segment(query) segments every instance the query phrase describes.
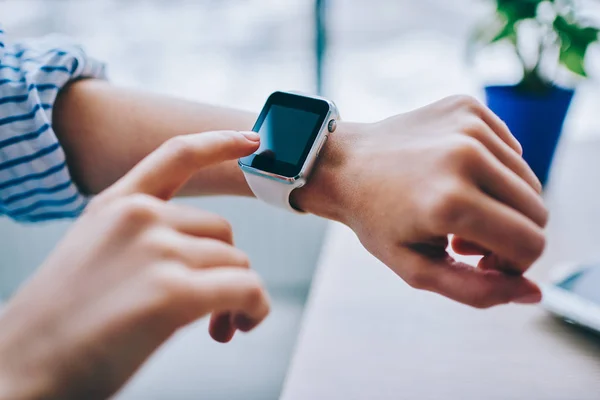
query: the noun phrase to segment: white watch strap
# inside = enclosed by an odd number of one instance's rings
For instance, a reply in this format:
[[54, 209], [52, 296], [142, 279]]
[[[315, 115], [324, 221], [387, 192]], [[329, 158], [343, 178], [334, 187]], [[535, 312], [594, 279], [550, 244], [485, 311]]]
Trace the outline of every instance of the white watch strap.
[[243, 173], [250, 188], [257, 198], [269, 204], [297, 214], [303, 214], [305, 213], [292, 207], [290, 203], [290, 196], [295, 187], [291, 185], [287, 185], [267, 178], [262, 177], [246, 172]]

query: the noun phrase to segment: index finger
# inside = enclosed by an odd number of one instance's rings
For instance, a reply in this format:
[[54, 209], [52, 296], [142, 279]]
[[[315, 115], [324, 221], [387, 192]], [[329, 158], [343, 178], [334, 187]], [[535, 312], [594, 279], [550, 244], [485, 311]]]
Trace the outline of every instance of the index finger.
[[446, 201], [439, 211], [439, 215], [433, 215], [429, 234], [437, 236], [452, 234], [491, 252], [510, 263], [516, 273], [523, 273], [540, 257], [545, 247], [545, 237], [543, 229], [523, 214], [480, 191], [472, 188], [462, 190], [461, 194], [451, 201]]
[[523, 149], [520, 143], [512, 133], [506, 123], [488, 107], [481, 103], [478, 112], [479, 116], [496, 134], [499, 137], [513, 149], [519, 156], [523, 156]]
[[541, 301], [542, 295], [538, 286], [531, 281], [521, 276], [511, 275], [499, 271], [478, 269], [456, 261], [450, 258], [431, 258], [414, 251], [403, 251], [395, 257], [403, 261], [404, 269], [410, 268], [411, 272], [404, 277], [399, 273], [412, 287], [433, 292], [461, 303], [477, 308], [487, 308], [503, 304], [513, 303], [522, 304], [533, 304]]
[[109, 196], [123, 196], [135, 193], [142, 193], [157, 197], [164, 200], [170, 199], [196, 172], [205, 167], [225, 161], [237, 159], [250, 154], [258, 149], [260, 138], [255, 132], [219, 131], [178, 136], [169, 140], [135, 166], [132, 170], [107, 190]]

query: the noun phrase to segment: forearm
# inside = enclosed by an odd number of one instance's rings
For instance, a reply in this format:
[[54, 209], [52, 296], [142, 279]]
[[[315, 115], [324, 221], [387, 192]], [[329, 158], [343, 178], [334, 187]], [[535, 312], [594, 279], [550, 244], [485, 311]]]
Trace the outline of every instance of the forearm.
[[[217, 130], [250, 130], [256, 117], [253, 113], [211, 106], [112, 86], [106, 82], [94, 80], [86, 80], [77, 82], [62, 90], [55, 105], [53, 117], [54, 129], [65, 151], [72, 176], [82, 191], [92, 194], [102, 191], [122, 176], [144, 157], [170, 138], [177, 135]], [[236, 195], [252, 195], [236, 163], [232, 161], [199, 172], [184, 189], [183, 194], [207, 195], [221, 194]]]
[[[115, 87], [103, 81], [87, 80], [74, 83], [61, 92], [56, 103], [53, 117], [54, 129], [64, 148], [71, 173], [80, 190], [93, 195], [105, 189], [126, 173], [139, 161], [171, 137], [183, 134], [220, 130], [250, 130], [256, 118], [254, 113], [212, 106]], [[343, 199], [334, 199], [332, 195], [337, 183], [336, 175], [345, 162], [345, 143], [351, 143], [352, 134], [360, 125], [343, 123], [329, 140], [321, 155], [320, 160], [308, 185], [295, 191], [292, 197], [293, 204], [309, 212], [332, 219], [342, 219], [336, 214]], [[230, 161], [199, 171], [179, 194], [188, 195], [238, 195], [253, 196], [236, 162]]]

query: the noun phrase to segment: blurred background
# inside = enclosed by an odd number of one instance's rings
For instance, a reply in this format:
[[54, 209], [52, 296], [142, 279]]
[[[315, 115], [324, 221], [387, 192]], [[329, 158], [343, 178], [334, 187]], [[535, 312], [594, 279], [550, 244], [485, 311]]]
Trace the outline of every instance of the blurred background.
[[[501, 48], [485, 56], [485, 69], [467, 60], [467, 42], [473, 27], [493, 11], [494, 2], [482, 0], [325, 0], [119, 0], [0, 0], [0, 20], [10, 39], [16, 40], [58, 32], [71, 35], [81, 42], [90, 55], [107, 62], [109, 79], [116, 84], [195, 100], [259, 111], [267, 95], [276, 90], [299, 90], [316, 93], [320, 81], [322, 93], [336, 101], [345, 119], [371, 121], [416, 108], [448, 95], [465, 93], [480, 97], [489, 79], [512, 84], [517, 67]], [[251, 335], [237, 337], [229, 347], [212, 343], [206, 333], [207, 322], [203, 320], [179, 334], [160, 350], [118, 398], [125, 399], [199, 398], [222, 399], [278, 399], [295, 342], [327, 223], [312, 217], [297, 217], [268, 207], [253, 200], [224, 198], [186, 200], [190, 203], [221, 214], [232, 222], [238, 245], [250, 255], [254, 267], [265, 278], [274, 300], [274, 312], [267, 322]], [[40, 226], [21, 226], [2, 218], [0, 222], [0, 295], [5, 299], [39, 265], [68, 227], [68, 223], [51, 223]], [[600, 123], [595, 116], [600, 105], [600, 86], [592, 79], [580, 85], [564, 129], [563, 142], [599, 140]], [[588, 75], [600, 77], [600, 64], [597, 52], [588, 55]], [[319, 73], [318, 60], [322, 61], [321, 79]], [[591, 13], [598, 12], [590, 0]]]

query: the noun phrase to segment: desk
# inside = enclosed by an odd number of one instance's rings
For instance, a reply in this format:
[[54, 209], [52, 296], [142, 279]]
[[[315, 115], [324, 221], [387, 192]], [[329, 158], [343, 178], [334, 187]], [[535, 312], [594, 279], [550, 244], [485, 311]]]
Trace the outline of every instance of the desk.
[[[580, 400], [600, 398], [600, 339], [552, 318], [542, 308], [511, 305], [484, 311], [471, 309], [433, 294], [413, 290], [364, 250], [353, 233], [342, 225], [331, 225], [306, 311], [295, 354], [282, 396], [282, 400], [353, 399], [431, 399], [491, 400], [532, 399]], [[579, 142], [563, 144], [548, 195], [548, 204], [553, 215], [549, 227], [548, 251], [533, 272], [534, 278], [543, 278], [554, 263], [572, 259], [600, 259], [600, 153], [600, 142]]]

